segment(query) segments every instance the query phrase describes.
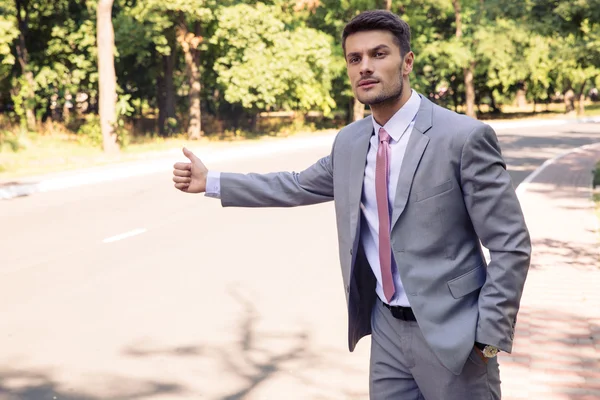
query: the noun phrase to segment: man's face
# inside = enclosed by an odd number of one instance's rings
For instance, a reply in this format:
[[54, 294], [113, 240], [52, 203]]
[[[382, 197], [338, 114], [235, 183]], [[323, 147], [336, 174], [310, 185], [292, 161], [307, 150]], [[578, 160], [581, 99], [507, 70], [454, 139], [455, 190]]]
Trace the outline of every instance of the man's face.
[[408, 74], [412, 68], [412, 52], [403, 59], [399, 47], [394, 40], [393, 34], [387, 31], [374, 30], [355, 33], [345, 39], [347, 70], [354, 94], [359, 101], [370, 106], [396, 100], [402, 95], [403, 87], [403, 76]]

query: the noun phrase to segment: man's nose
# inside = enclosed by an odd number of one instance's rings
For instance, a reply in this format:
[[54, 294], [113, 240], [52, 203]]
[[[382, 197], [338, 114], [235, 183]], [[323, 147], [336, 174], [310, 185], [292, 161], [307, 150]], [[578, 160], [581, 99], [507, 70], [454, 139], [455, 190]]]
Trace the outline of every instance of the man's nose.
[[372, 63], [370, 57], [365, 57], [361, 60], [360, 69], [360, 74], [363, 75], [371, 75], [373, 72]]

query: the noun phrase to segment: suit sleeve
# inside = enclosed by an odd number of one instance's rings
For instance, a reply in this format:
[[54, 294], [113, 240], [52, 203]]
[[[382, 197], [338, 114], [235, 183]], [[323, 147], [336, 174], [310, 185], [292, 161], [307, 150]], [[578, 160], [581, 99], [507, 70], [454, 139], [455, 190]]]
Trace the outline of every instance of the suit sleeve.
[[504, 162], [496, 136], [491, 127], [483, 125], [474, 129], [469, 135], [463, 147], [461, 158], [461, 181], [465, 203], [476, 232], [482, 243], [490, 252], [491, 259], [487, 269], [486, 281], [480, 292], [479, 301], [479, 317], [476, 334], [476, 341], [496, 346], [507, 352], [511, 352], [517, 313], [530, 263], [531, 245], [529, 235], [521, 208]]
[[221, 202], [224, 207], [290, 207], [315, 204], [333, 200], [334, 193], [333, 188], [333, 150], [331, 154], [322, 158], [305, 170], [300, 172], [281, 172], [262, 174], [251, 173], [249, 174], [221, 173]]

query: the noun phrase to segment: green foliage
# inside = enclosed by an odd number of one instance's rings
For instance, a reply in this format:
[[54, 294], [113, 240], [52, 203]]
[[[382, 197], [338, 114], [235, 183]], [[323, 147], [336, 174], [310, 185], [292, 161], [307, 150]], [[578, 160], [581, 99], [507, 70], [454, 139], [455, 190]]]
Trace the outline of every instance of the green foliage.
[[[126, 117], [130, 117], [134, 110], [134, 109], [130, 104], [131, 95], [123, 95], [118, 98], [116, 110], [117, 110], [117, 121], [114, 126], [115, 132], [117, 135], [117, 142], [122, 149], [128, 146], [131, 140], [129, 130], [125, 122]], [[77, 132], [78, 140], [83, 144], [90, 145], [96, 147], [102, 147], [103, 139], [101, 130], [100, 119], [97, 115], [91, 115], [86, 118], [84, 123], [78, 128]]]
[[[317, 8], [298, 8], [299, 0], [150, 0], [140, 1], [116, 0], [113, 9], [116, 52], [115, 64], [119, 98], [119, 116], [116, 128], [121, 143], [126, 143], [130, 119], [156, 119], [162, 106], [166, 134], [176, 134], [187, 120], [189, 84], [178, 28], [182, 27], [199, 36], [193, 39], [198, 43], [203, 120], [227, 122], [219, 131], [241, 129], [247, 116], [262, 111], [323, 111], [326, 115], [336, 111], [346, 112], [352, 100], [352, 93], [346, 74], [341, 42], [341, 30], [349, 20], [362, 11], [382, 7], [382, 0], [320, 0]], [[410, 85], [444, 105], [462, 105], [465, 95], [463, 69], [475, 62], [475, 90], [478, 103], [506, 104], [513, 102], [517, 89], [524, 88], [529, 101], [549, 101], [556, 94], [572, 89], [577, 95], [600, 85], [600, 0], [524, 0], [461, 0], [462, 37], [456, 38], [455, 12], [452, 0], [394, 0], [391, 8], [411, 25], [413, 50], [416, 58]], [[25, 78], [16, 52], [19, 33], [14, 0], [0, 0], [0, 108], [11, 110], [25, 128], [26, 109], [34, 107], [38, 121], [44, 118], [62, 119], [62, 110], [68, 110], [73, 121], [86, 120], [77, 135], [100, 145], [93, 116], [97, 113], [98, 79], [96, 60], [96, 0], [58, 0], [51, 2], [23, 2], [22, 15], [26, 21], [25, 42], [29, 57], [27, 69], [33, 75], [33, 83]], [[175, 115], [165, 115], [166, 80], [173, 81]]]
[[[593, 172], [593, 188], [600, 187], [600, 161], [598, 161]], [[600, 202], [600, 198], [596, 201]]]
[[18, 31], [16, 28], [16, 20], [13, 16], [0, 14], [0, 78], [5, 77], [10, 68], [16, 61], [11, 49], [12, 42], [18, 37]]
[[218, 27], [211, 40], [211, 44], [220, 48], [223, 55], [216, 60], [214, 68], [218, 75], [218, 83], [224, 88], [225, 98], [229, 103], [239, 103], [245, 108], [254, 110], [293, 109], [305, 111], [312, 109], [322, 110], [327, 115], [336, 104], [330, 94], [335, 62], [332, 55], [332, 39], [327, 35], [310, 28], [286, 29], [278, 8], [259, 3], [255, 6], [239, 5], [223, 9], [219, 17]]
[[130, 142], [130, 135], [128, 130], [125, 124], [125, 119], [131, 116], [135, 110], [130, 103], [131, 95], [123, 95], [119, 97], [116, 106], [117, 120], [115, 128], [117, 135], [117, 143], [123, 148], [127, 147]]
[[[97, 95], [98, 72], [97, 72], [95, 39], [96, 31], [95, 22], [90, 19], [79, 20], [67, 19], [63, 24], [52, 28], [46, 51], [45, 63], [39, 69], [35, 77], [38, 88], [36, 102], [46, 109], [53, 95], [56, 97], [56, 107], [61, 108], [69, 101], [75, 103], [69, 99], [80, 91], [92, 97]], [[85, 18], [92, 18], [92, 15], [88, 14], [86, 9], [80, 9]]]
[[101, 130], [100, 119], [97, 115], [90, 115], [85, 121], [79, 128], [77, 131], [78, 140], [83, 144], [90, 145], [96, 147], [101, 147], [103, 139]]
[[8, 148], [9, 151], [16, 152], [25, 148], [16, 134], [10, 130], [0, 129], [0, 154], [4, 149]]
[[27, 130], [27, 126], [25, 117], [27, 100], [26, 101], [27, 95], [26, 95], [29, 91], [29, 84], [23, 75], [17, 78], [13, 79], [13, 93], [11, 94], [11, 98], [13, 102], [15, 114], [19, 117], [21, 128], [23, 132]]
[[600, 0], [570, 0], [549, 2], [541, 0], [533, 0], [531, 23], [534, 31], [549, 39], [551, 49], [551, 56], [555, 69], [552, 77], [556, 86], [562, 90], [571, 88], [577, 93], [584, 93], [594, 82], [600, 74]]

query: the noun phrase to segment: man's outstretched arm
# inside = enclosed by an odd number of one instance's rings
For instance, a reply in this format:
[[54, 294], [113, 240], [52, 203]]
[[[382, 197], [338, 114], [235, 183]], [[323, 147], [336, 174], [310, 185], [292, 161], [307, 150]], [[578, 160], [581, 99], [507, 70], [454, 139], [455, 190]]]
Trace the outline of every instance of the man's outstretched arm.
[[[213, 195], [219, 192], [223, 206], [252, 207], [287, 207], [314, 204], [333, 200], [333, 169], [331, 156], [326, 156], [302, 172], [283, 172], [263, 174], [242, 174], [230, 173], [212, 174], [212, 179], [218, 178], [217, 190], [210, 188]], [[177, 189], [189, 193], [201, 193], [207, 191], [208, 170], [199, 158], [184, 147], [184, 155], [191, 161], [187, 163], [176, 163], [174, 167], [174, 175], [173, 180]]]

